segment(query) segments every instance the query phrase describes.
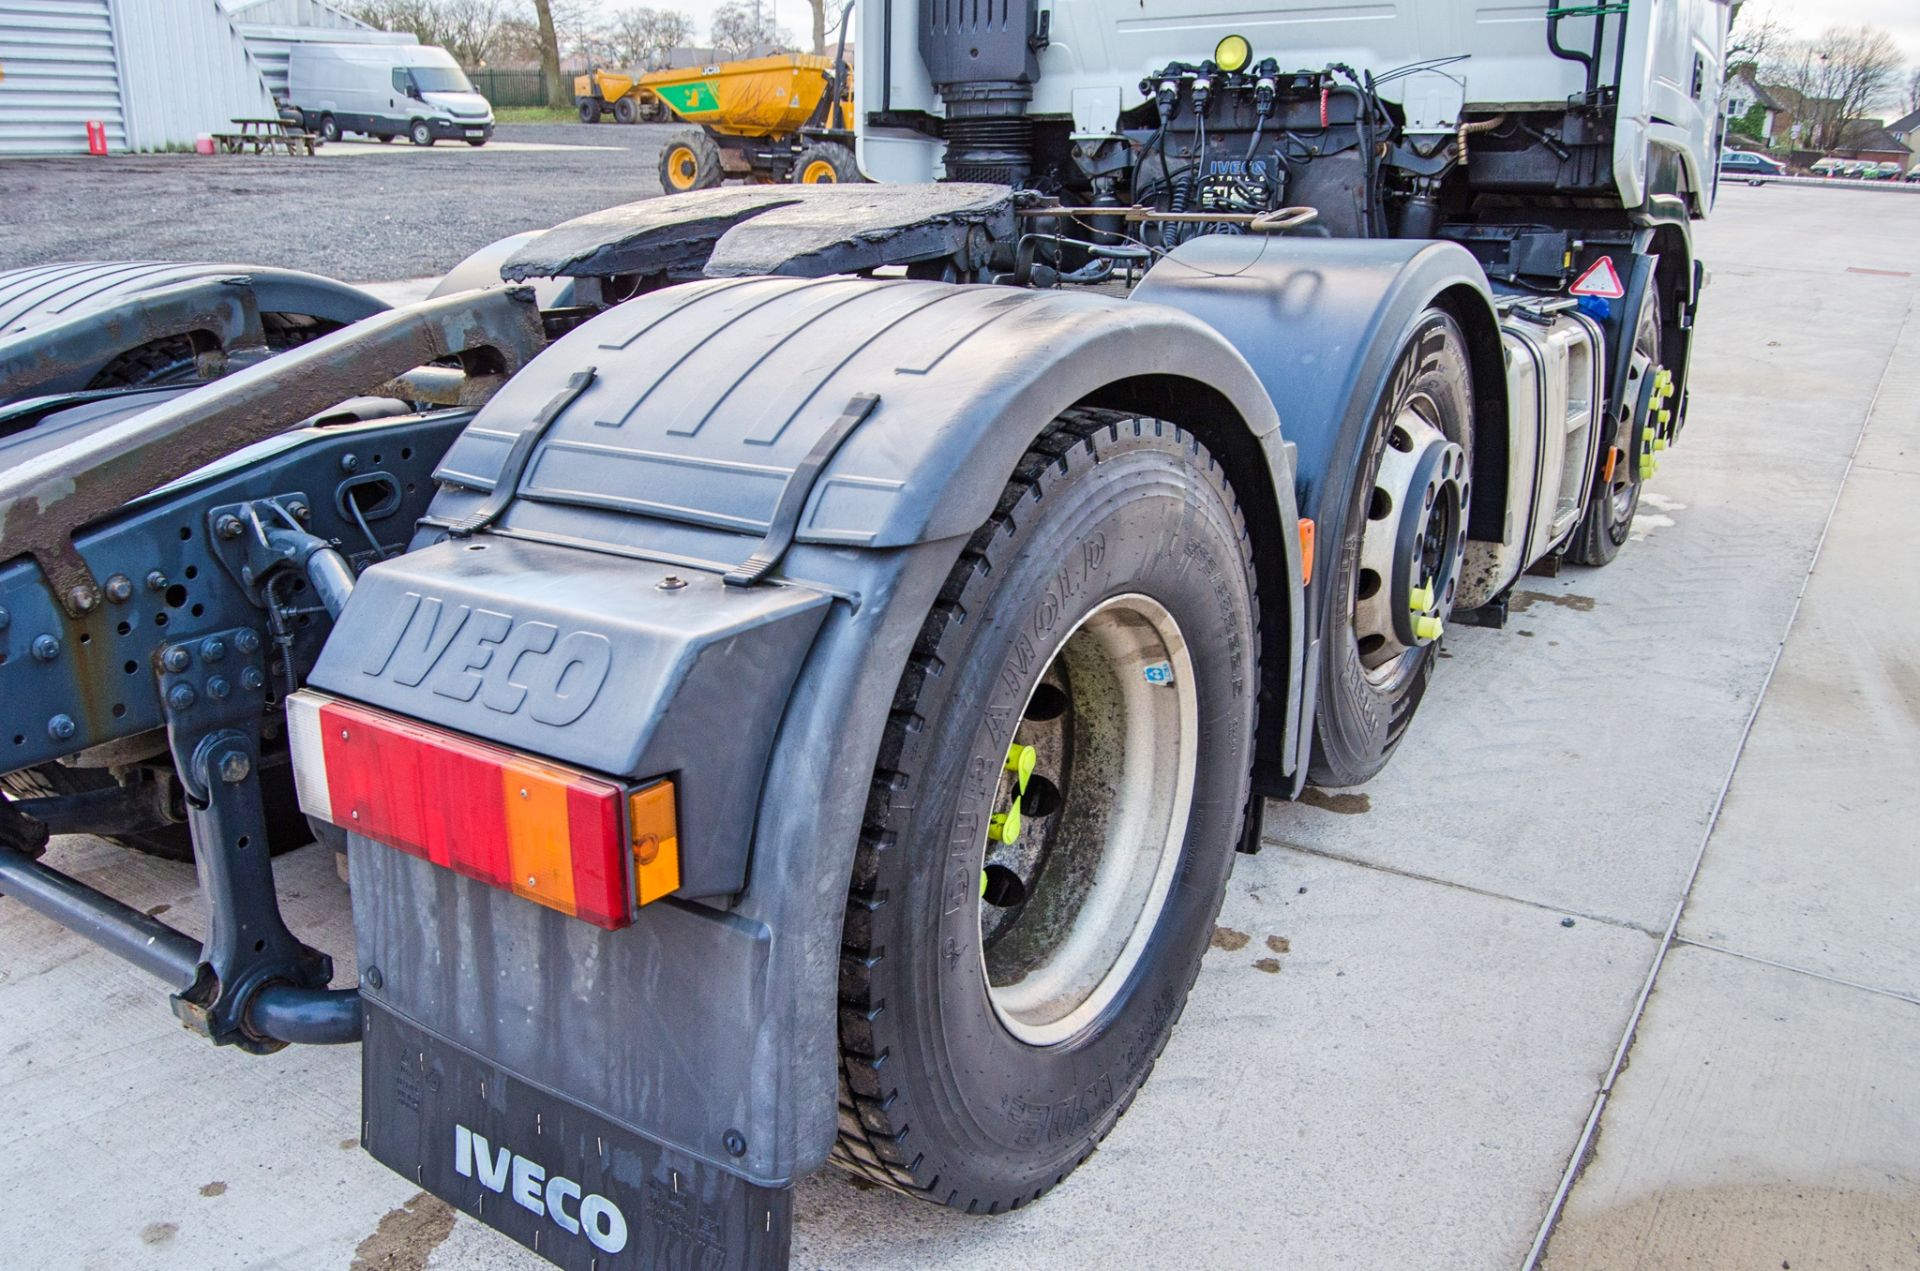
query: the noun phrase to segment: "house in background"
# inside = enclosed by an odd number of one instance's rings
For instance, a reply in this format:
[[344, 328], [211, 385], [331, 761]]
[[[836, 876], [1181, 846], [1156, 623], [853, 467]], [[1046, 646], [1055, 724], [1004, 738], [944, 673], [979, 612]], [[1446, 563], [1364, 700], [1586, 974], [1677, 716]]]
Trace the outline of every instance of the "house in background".
[[[1765, 148], [1773, 148], [1776, 136], [1784, 136], [1787, 122], [1786, 113], [1774, 90], [1757, 83], [1755, 66], [1751, 63], [1743, 63], [1734, 69], [1723, 90], [1729, 124], [1729, 142], [1734, 143], [1739, 136], [1756, 137]], [[1735, 124], [1742, 125], [1739, 133], [1733, 128]]]
[[1908, 148], [1909, 156], [1903, 165], [1910, 171], [1920, 160], [1920, 109], [1915, 111], [1888, 125], [1886, 131]]

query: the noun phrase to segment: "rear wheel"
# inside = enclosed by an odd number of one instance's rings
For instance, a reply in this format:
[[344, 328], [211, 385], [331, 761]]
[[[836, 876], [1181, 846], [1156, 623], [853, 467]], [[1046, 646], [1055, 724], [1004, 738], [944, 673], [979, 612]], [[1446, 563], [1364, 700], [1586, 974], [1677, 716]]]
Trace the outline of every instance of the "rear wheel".
[[[1579, 565], [1600, 566], [1613, 561], [1628, 539], [1644, 484], [1638, 465], [1638, 442], [1622, 452], [1603, 457], [1588, 505], [1566, 549], [1566, 560]], [[1648, 287], [1637, 322], [1623, 401], [1633, 414], [1632, 430], [1642, 427], [1641, 399], [1646, 378], [1657, 373], [1660, 359], [1660, 320], [1655, 288]]]
[[1428, 309], [1404, 341], [1374, 415], [1331, 567], [1332, 616], [1324, 639], [1310, 779], [1319, 786], [1362, 784], [1385, 766], [1424, 695], [1459, 584], [1470, 501], [1470, 469], [1473, 433], [1471, 372], [1463, 332], [1450, 314]]
[[795, 158], [790, 179], [797, 184], [835, 183], [852, 183], [862, 181], [853, 152], [843, 145], [833, 142], [815, 142], [804, 147]]
[[616, 121], [622, 124], [634, 124], [638, 122], [638, 113], [636, 101], [630, 96], [624, 96], [614, 103], [613, 111]]
[[980, 1213], [1018, 1207], [1054, 1186], [1095, 1148], [1144, 1082], [1182, 1007], [1210, 938], [1247, 804], [1258, 679], [1257, 607], [1248, 535], [1230, 486], [1206, 449], [1175, 425], [1111, 412], [1072, 411], [1046, 430], [1018, 466], [995, 515], [970, 541], [926, 623], [896, 694], [871, 791], [846, 914], [841, 965], [842, 1102], [837, 1164], [922, 1199]]
[[666, 192], [675, 193], [718, 186], [724, 178], [718, 145], [703, 131], [691, 130], [674, 135], [663, 149], [660, 164], [660, 181]]
[[415, 119], [411, 122], [409, 128], [409, 140], [414, 146], [429, 147], [433, 145], [435, 140], [431, 127], [427, 121]]

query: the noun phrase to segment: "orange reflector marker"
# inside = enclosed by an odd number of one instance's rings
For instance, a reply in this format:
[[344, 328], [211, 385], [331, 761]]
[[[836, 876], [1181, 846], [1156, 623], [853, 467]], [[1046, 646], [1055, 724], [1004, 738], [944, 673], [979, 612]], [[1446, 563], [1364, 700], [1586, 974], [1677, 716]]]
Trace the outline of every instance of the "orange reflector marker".
[[635, 895], [643, 905], [677, 890], [680, 881], [674, 790], [671, 781], [662, 781], [628, 795], [629, 821], [634, 865]]
[[1300, 518], [1298, 524], [1298, 533], [1301, 550], [1301, 579], [1303, 586], [1311, 583], [1314, 570], [1315, 554], [1315, 522], [1309, 518]]
[[1603, 474], [1602, 485], [1611, 485], [1615, 468], [1621, 453], [1619, 447], [1609, 447], [1606, 464]]
[[305, 689], [288, 698], [289, 738], [301, 806], [309, 814], [490, 885], [610, 930], [631, 924], [635, 907], [669, 895], [680, 885], [673, 783], [661, 779], [636, 792], [631, 786]]

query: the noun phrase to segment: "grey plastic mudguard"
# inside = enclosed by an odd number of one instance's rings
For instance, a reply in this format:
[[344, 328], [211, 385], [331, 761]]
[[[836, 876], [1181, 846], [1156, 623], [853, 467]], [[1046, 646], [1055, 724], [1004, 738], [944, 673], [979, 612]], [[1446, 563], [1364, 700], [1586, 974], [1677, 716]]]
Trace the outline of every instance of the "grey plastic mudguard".
[[[486, 719], [488, 734], [587, 762], [625, 764], [675, 727], [695, 733], [677, 771], [739, 767], [754, 772], [746, 885], [731, 904], [653, 903], [625, 930], [609, 933], [366, 840], [353, 840], [354, 907], [361, 965], [382, 968], [370, 1000], [638, 1133], [764, 1185], [780, 1186], [824, 1162], [836, 1126], [837, 972], [848, 881], [884, 720], [925, 613], [968, 536], [989, 516], [1017, 460], [1048, 421], [1119, 377], [1157, 374], [1211, 387], [1266, 450], [1288, 525], [1294, 512], [1278, 421], [1245, 360], [1200, 321], [1168, 308], [1094, 296], [876, 279], [706, 281], [653, 293], [598, 316], [543, 353], [485, 407], [443, 462], [431, 523], [451, 525], [483, 502], [514, 440], [590, 366], [596, 378], [554, 417], [502, 518], [484, 531], [369, 570], [312, 682], [348, 697], [385, 650], [363, 632], [392, 629], [391, 602], [410, 590], [519, 617], [537, 603], [556, 627], [620, 623], [648, 636], [613, 645], [624, 690], [574, 721], [540, 730]], [[759, 547], [786, 480], [859, 393], [880, 398], [821, 473], [773, 583], [738, 589], [717, 580]], [[734, 715], [690, 708], [646, 683], [730, 640], [770, 667], [736, 685]], [[396, 689], [386, 675], [382, 703], [433, 722], [476, 728], [474, 707], [435, 691], [433, 677]], [[736, 811], [687, 797], [679, 806], [684, 861], [704, 825]], [[780, 671], [793, 683], [774, 725], [763, 726], [755, 698]], [[819, 623], [805, 648], [761, 640], [766, 624]], [[1286, 590], [1300, 614], [1297, 568], [1262, 585]], [[477, 570], [476, 557], [539, 567]], [[660, 589], [667, 572], [689, 580], [684, 592]]]
[[[0, 365], [18, 370], [0, 382], [0, 401], [27, 392], [50, 393], [84, 388], [115, 357], [152, 340], [202, 330], [224, 346], [243, 337], [259, 340], [258, 313], [296, 313], [343, 326], [390, 307], [360, 288], [302, 271], [233, 264], [186, 264], [151, 262], [82, 262], [0, 271]], [[223, 300], [222, 291], [251, 293], [243, 315], [237, 300]]]
[[[1133, 293], [1135, 299], [1185, 310], [1207, 323], [1246, 357], [1285, 423], [1288, 440], [1296, 447], [1295, 472], [1298, 512], [1321, 526], [1319, 581], [1335, 576], [1327, 565], [1338, 540], [1372, 410], [1383, 391], [1404, 336], [1433, 304], [1445, 305], [1465, 329], [1472, 363], [1482, 446], [1476, 446], [1473, 536], [1500, 539], [1498, 513], [1505, 503], [1504, 440], [1507, 416], [1505, 375], [1492, 293], [1479, 263], [1457, 243], [1427, 241], [1208, 236], [1189, 241], [1153, 267]], [[1313, 637], [1326, 628], [1332, 588], [1315, 587]]]

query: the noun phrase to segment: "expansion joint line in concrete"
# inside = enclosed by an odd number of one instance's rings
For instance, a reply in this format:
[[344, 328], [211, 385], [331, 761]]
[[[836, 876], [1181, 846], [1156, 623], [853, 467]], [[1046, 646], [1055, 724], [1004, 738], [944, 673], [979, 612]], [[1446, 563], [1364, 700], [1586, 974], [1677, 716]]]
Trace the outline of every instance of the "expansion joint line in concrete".
[[1536, 1271], [1572, 1188], [1589, 1159], [1600, 1120], [1625, 1061], [1668, 953], [1678, 943], [1691, 943], [1678, 937], [1678, 930], [1710, 842], [1722, 814], [1736, 772], [1776, 672], [1821, 556], [1858, 454], [1877, 413], [1881, 398], [1911, 336], [1920, 333], [1914, 322], [1919, 299], [1910, 302], [1855, 437], [1802, 582], [1738, 740], [1684, 884], [1605, 1077], [1597, 1093], [1558, 1186], [1522, 1267], [1522, 1271]]

